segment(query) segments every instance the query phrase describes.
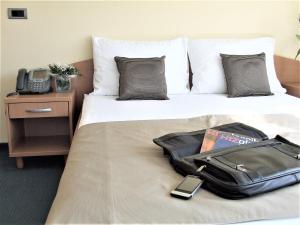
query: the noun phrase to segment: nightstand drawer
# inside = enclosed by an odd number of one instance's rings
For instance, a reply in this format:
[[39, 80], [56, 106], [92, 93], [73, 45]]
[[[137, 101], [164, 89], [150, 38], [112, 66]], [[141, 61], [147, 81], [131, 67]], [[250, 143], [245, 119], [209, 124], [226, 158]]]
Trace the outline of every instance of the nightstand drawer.
[[36, 102], [34, 103], [23, 103], [9, 104], [9, 118], [26, 118], [45, 117], [61, 117], [68, 116], [68, 102]]

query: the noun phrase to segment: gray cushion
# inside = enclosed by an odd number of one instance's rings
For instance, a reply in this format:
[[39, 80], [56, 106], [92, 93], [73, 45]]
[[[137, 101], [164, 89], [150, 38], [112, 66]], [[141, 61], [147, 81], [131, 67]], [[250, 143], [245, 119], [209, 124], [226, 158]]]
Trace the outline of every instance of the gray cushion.
[[257, 95], [272, 95], [269, 84], [268, 79], [265, 60], [265, 53], [259, 53], [261, 54], [249, 55], [233, 55], [219, 54], [221, 55], [224, 72], [226, 79], [228, 93], [228, 97], [254, 96]]
[[143, 100], [164, 100], [168, 99], [167, 94], [167, 87], [165, 77], [165, 56], [154, 58], [135, 58], [115, 57], [115, 59], [120, 76], [119, 83], [119, 98], [116, 100], [132, 100], [136, 99]]

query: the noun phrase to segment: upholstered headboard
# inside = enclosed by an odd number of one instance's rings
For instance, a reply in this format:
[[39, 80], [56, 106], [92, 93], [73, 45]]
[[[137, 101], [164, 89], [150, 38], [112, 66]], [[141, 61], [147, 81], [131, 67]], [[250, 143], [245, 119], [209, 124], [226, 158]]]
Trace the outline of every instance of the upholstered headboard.
[[[93, 74], [94, 70], [93, 65], [93, 59], [90, 59], [72, 64], [77, 67], [80, 71], [82, 75], [72, 80], [72, 86], [76, 91], [76, 112], [80, 112], [82, 105], [84, 94], [92, 93], [93, 89]], [[300, 70], [300, 65], [299, 61], [297, 61], [279, 56], [274, 56], [277, 75], [281, 83], [284, 84], [292, 82], [300, 82], [299, 72]], [[189, 75], [192, 76], [192, 74]]]

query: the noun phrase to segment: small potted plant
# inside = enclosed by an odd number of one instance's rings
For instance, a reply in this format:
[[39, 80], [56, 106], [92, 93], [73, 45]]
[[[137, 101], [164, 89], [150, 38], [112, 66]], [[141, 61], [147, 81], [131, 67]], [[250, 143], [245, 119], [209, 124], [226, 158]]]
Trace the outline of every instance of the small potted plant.
[[80, 73], [78, 69], [72, 65], [65, 64], [53, 63], [54, 64], [49, 64], [49, 68], [52, 75], [55, 79], [55, 91], [58, 92], [67, 92], [71, 90], [71, 78], [78, 76]]

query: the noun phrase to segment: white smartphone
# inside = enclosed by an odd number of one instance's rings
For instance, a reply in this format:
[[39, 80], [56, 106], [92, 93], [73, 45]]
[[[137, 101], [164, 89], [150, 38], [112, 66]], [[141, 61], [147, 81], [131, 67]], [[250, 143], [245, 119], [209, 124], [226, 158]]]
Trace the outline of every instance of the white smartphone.
[[175, 189], [170, 192], [171, 196], [184, 199], [190, 199], [199, 188], [202, 184], [203, 182], [204, 181], [195, 176], [189, 175], [184, 178], [184, 179]]

